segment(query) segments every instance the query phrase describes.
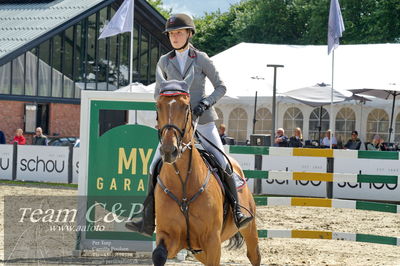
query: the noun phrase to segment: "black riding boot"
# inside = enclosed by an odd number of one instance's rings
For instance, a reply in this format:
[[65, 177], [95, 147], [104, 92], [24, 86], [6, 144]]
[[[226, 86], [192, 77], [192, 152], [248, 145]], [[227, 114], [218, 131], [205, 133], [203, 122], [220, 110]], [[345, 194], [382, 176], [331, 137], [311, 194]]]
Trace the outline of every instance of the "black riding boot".
[[148, 183], [149, 187], [148, 194], [144, 202], [143, 218], [134, 218], [129, 222], [126, 223], [125, 226], [128, 229], [146, 236], [152, 237], [153, 233], [155, 229], [155, 208], [154, 195], [154, 191], [155, 183], [154, 185], [153, 175], [149, 175], [149, 181]]
[[228, 193], [230, 196], [230, 201], [236, 225], [239, 229], [243, 227], [249, 223], [253, 218], [252, 216], [247, 216], [242, 213], [240, 207], [238, 195], [234, 178], [234, 175], [238, 175], [236, 173], [231, 170], [228, 165], [226, 172], [225, 170], [225, 182], [227, 186], [226, 186], [229, 191]]

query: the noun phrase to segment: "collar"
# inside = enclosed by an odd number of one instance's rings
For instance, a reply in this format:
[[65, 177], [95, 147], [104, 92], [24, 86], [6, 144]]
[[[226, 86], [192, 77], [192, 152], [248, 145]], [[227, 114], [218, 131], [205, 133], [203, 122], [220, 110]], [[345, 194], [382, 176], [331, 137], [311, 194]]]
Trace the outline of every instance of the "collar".
[[189, 52], [189, 49], [184, 50], [186, 51], [180, 52], [175, 52], [176, 56], [179, 57], [184, 57], [188, 56]]
[[[197, 57], [196, 49], [191, 46], [190, 46], [188, 50], [187, 49], [188, 53], [188, 56], [193, 59]], [[169, 53], [169, 59], [173, 60], [176, 56], [176, 52], [177, 51], [173, 50]]]

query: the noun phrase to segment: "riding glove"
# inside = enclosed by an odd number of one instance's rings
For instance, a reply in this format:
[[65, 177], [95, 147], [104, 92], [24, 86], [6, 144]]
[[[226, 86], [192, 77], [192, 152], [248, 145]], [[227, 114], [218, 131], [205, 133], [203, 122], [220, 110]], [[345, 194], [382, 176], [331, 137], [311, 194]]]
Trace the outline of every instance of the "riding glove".
[[203, 114], [205, 110], [209, 109], [210, 105], [211, 106], [210, 102], [206, 99], [202, 99], [198, 105], [193, 109], [193, 114], [198, 117], [199, 117]]

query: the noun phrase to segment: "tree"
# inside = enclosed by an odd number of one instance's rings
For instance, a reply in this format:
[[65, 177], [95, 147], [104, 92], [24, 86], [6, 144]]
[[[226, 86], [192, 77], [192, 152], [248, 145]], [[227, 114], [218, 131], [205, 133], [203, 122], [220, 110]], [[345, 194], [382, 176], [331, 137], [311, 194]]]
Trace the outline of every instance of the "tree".
[[[195, 46], [211, 55], [213, 55], [241, 42], [269, 43], [280, 44], [325, 45], [327, 41], [327, 30], [330, 0], [247, 0], [231, 6], [230, 10], [224, 13], [216, 12], [208, 14], [195, 20], [199, 31], [193, 39]], [[347, 44], [400, 42], [400, 0], [339, 0], [346, 29], [340, 43]]]
[[172, 13], [172, 9], [165, 9], [164, 7], [163, 0], [147, 0], [150, 4], [151, 5], [161, 14], [166, 18], [170, 17], [171, 13]]

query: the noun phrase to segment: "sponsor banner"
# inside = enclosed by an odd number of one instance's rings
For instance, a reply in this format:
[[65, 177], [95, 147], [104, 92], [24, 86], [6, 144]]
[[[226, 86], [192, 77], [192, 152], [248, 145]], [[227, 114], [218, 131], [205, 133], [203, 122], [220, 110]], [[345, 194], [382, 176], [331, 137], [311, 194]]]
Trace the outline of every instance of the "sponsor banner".
[[[146, 241], [146, 237], [137, 234], [126, 229], [124, 225], [131, 217], [141, 212], [143, 208], [141, 197], [135, 196], [101, 197], [53, 196], [36, 195], [38, 196], [4, 196], [4, 264], [29, 265], [48, 265], [52, 264], [69, 265], [106, 265], [105, 255], [114, 252], [125, 252], [131, 250], [146, 252], [151, 252], [153, 248], [153, 241]], [[81, 243], [79, 237], [85, 233], [97, 233], [102, 238], [90, 239], [90, 246], [83, 246], [83, 249], [88, 249], [90, 256], [83, 258], [70, 256], [71, 252]], [[126, 259], [122, 257], [110, 259], [109, 264], [128, 265], [137, 265], [137, 259], [129, 255]], [[122, 242], [116, 242], [106, 236], [106, 231], [120, 238]], [[80, 202], [89, 202], [87, 208], [80, 208]], [[135, 237], [138, 241], [129, 241]]]
[[12, 178], [12, 170], [13, 150], [13, 145], [0, 145], [0, 179], [7, 179], [11, 180]]
[[55, 182], [68, 183], [68, 161], [69, 147], [36, 146], [26, 145], [18, 146], [17, 171], [17, 179], [21, 180], [38, 181]]
[[73, 165], [72, 166], [72, 182], [73, 184], [77, 184], [78, 183], [79, 173], [79, 165], [80, 155], [79, 151], [80, 151], [79, 147], [74, 147], [73, 150], [73, 156], [72, 161]]
[[[360, 199], [373, 200], [377, 200], [400, 201], [400, 189], [399, 184], [364, 183], [356, 183], [342, 182], [340, 183], [334, 183], [333, 190], [333, 197], [336, 198]], [[380, 175], [385, 175], [400, 176], [400, 164], [398, 160], [361, 159], [343, 158], [334, 158], [334, 173], [346, 173]]]
[[[314, 181], [305, 181], [283, 180], [268, 179], [268, 180], [263, 179], [262, 186], [262, 194], [277, 195], [309, 196], [320, 197], [326, 197], [326, 182]], [[268, 171], [273, 170], [278, 171], [301, 172], [318, 172], [325, 173], [327, 169], [327, 159], [322, 157], [305, 157], [283, 156], [263, 156], [262, 169]]]

